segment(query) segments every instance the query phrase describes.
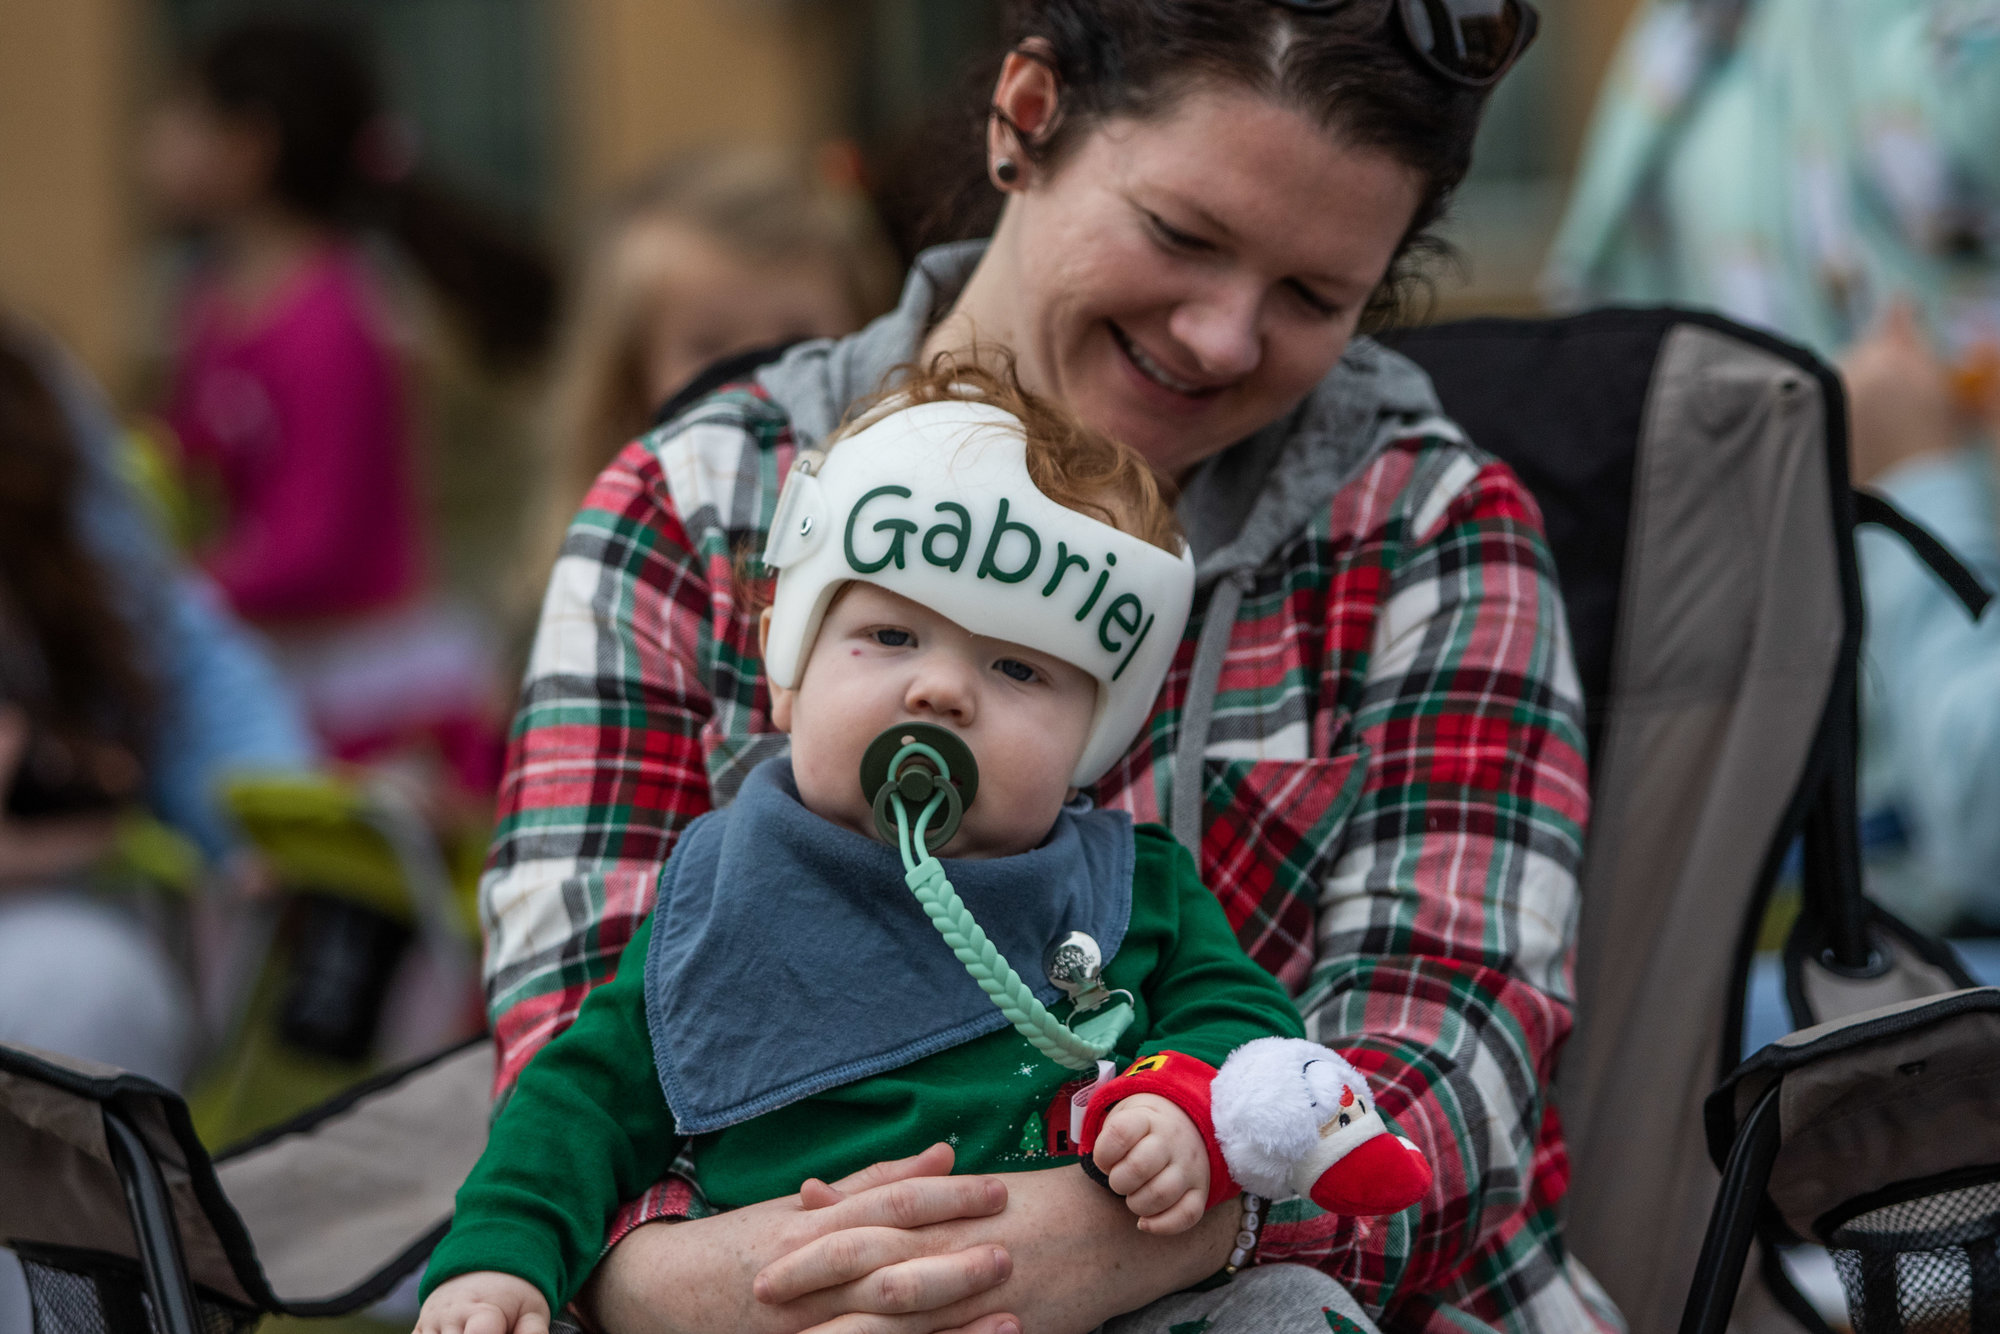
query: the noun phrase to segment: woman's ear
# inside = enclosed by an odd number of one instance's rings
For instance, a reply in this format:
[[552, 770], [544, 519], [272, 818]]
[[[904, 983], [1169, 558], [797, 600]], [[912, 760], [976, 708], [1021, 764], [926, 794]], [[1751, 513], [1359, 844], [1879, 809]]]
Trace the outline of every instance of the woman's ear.
[[[1031, 167], [1028, 145], [1046, 142], [1060, 118], [1060, 85], [1044, 42], [1031, 41], [1007, 53], [993, 97], [988, 122], [989, 175], [1002, 191], [1020, 187]], [[1002, 162], [1013, 164], [1003, 171]]]
[[[792, 729], [792, 709], [795, 691], [779, 685], [770, 679], [767, 670], [766, 679], [771, 701], [770, 710], [772, 723], [780, 731], [789, 734]], [[766, 657], [773, 613], [771, 608], [767, 607], [760, 613], [758, 630], [760, 659]]]

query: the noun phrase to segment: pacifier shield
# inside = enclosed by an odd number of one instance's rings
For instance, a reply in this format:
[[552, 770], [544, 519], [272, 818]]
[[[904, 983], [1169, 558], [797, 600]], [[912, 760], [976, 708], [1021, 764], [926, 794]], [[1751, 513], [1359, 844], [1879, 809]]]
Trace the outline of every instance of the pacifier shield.
[[[899, 837], [891, 798], [901, 794], [912, 821], [942, 786], [946, 804], [926, 833], [926, 843], [942, 847], [957, 831], [965, 808], [971, 804], [978, 787], [977, 765], [968, 746], [953, 731], [931, 723], [912, 723], [892, 727], [879, 734], [865, 750], [860, 769], [861, 789], [870, 802], [879, 836], [894, 846]], [[913, 744], [928, 746], [942, 759], [947, 773], [940, 775], [929, 757], [918, 753], [906, 757], [891, 783], [890, 768], [897, 755]]]

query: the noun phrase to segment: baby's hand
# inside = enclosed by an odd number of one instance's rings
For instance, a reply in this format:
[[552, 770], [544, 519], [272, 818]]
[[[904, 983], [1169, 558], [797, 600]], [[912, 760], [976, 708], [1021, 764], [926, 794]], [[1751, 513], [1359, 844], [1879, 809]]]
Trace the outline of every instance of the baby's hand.
[[1163, 1235], [1185, 1232], [1201, 1218], [1210, 1187], [1208, 1151], [1194, 1122], [1172, 1102], [1155, 1094], [1138, 1093], [1119, 1101], [1109, 1113], [1097, 1137], [1091, 1159], [1106, 1175], [1113, 1190], [1125, 1198], [1142, 1231]]
[[550, 1310], [542, 1293], [533, 1285], [516, 1276], [498, 1272], [480, 1271], [454, 1277], [433, 1290], [419, 1313], [415, 1334], [549, 1334]]

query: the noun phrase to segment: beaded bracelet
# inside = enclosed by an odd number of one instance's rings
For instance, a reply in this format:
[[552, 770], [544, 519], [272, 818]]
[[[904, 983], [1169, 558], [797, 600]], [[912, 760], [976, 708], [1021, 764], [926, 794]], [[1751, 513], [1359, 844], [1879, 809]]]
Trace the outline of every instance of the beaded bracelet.
[[1243, 1195], [1243, 1212], [1239, 1231], [1235, 1238], [1235, 1245], [1224, 1268], [1224, 1273], [1232, 1277], [1250, 1262], [1255, 1253], [1260, 1237], [1263, 1212], [1269, 1201], [1246, 1191]]

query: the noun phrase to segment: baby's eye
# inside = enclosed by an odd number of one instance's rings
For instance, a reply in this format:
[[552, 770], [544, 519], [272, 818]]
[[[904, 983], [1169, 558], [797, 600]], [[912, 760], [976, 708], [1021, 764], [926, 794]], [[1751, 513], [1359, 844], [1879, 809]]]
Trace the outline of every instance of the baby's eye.
[[905, 629], [892, 627], [882, 627], [871, 631], [871, 637], [879, 644], [886, 647], [909, 647], [914, 641], [913, 635]]
[[1014, 659], [1001, 659], [994, 664], [998, 670], [1011, 679], [1020, 682], [1032, 682], [1036, 676], [1036, 669], [1030, 664]]

